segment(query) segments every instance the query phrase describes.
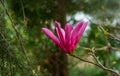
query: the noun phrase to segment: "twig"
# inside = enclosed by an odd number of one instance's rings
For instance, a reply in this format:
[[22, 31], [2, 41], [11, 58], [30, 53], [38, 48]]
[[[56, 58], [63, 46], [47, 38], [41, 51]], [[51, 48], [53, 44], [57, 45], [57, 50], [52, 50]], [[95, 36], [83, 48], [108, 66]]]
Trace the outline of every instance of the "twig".
[[84, 59], [83, 59], [72, 54], [68, 54], [71, 56], [80, 60], [88, 63], [93, 64], [97, 66], [100, 66], [95, 63]]
[[[99, 48], [93, 48], [97, 51], [105, 50], [109, 48], [108, 46], [104, 46]], [[120, 48], [116, 48], [116, 47], [111, 46], [109, 47], [113, 50], [117, 50], [115, 51], [120, 50]], [[89, 48], [83, 47], [79, 47], [80, 49], [89, 50], [91, 49]]]
[[108, 32], [102, 27], [102, 25], [97, 26], [100, 28], [107, 37], [118, 41], [120, 42], [120, 38], [119, 38]]
[[101, 66], [102, 68], [103, 69], [107, 71], [111, 72], [117, 75], [118, 76], [120, 76], [120, 74], [115, 71], [112, 69], [110, 69], [101, 64], [101, 63], [96, 56], [93, 51], [96, 51], [93, 49], [91, 49], [92, 55], [95, 60], [96, 60], [97, 64]]
[[4, 9], [4, 10], [8, 16], [12, 24], [12, 26], [14, 30], [17, 37], [17, 41], [18, 41], [20, 46], [22, 50], [25, 55], [25, 57], [29, 65], [31, 70], [32, 70], [32, 69], [29, 58], [28, 58], [26, 50], [24, 47], [23, 42], [20, 36], [21, 36], [17, 29], [15, 27], [15, 23], [13, 21], [12, 17], [10, 16], [8, 11], [3, 1], [1, 0], [0, 1], [1, 3]]
[[93, 51], [95, 50], [91, 49], [89, 50], [93, 53], [90, 55], [92, 55], [96, 62], [97, 63], [92, 62], [88, 60], [83, 59], [72, 54], [68, 54], [71, 56], [80, 60], [94, 65], [99, 67], [104, 70], [108, 71], [115, 74], [116, 76], [120, 76], [120, 74], [115, 71], [112, 69], [110, 69], [101, 64], [101, 63], [95, 55]]
[[23, 0], [20, 0], [21, 4], [22, 10], [24, 20], [24, 22], [26, 18], [24, 8], [23, 4]]

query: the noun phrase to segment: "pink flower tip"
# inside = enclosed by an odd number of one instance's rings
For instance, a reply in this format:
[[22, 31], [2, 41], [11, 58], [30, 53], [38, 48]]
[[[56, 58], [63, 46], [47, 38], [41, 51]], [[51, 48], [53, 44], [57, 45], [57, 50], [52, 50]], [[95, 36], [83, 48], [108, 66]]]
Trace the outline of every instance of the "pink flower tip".
[[71, 24], [68, 23], [66, 24], [64, 29], [62, 29], [59, 22], [55, 21], [57, 36], [55, 36], [50, 30], [46, 28], [42, 28], [43, 32], [51, 39], [54, 40], [52, 41], [56, 43], [54, 44], [56, 44], [66, 53], [70, 54], [76, 47], [82, 35], [85, 30], [85, 29], [88, 24], [88, 22], [80, 21], [82, 22], [80, 22], [73, 28]]

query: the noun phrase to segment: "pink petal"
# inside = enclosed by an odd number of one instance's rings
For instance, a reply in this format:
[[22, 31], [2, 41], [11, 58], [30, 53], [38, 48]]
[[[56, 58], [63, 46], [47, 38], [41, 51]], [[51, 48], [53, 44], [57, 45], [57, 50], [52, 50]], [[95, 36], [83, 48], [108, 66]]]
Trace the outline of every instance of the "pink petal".
[[88, 22], [85, 22], [82, 26], [77, 35], [72, 45], [71, 50], [74, 50], [76, 47], [82, 35], [85, 30], [85, 29], [88, 24]]
[[70, 48], [71, 51], [69, 52], [71, 52], [75, 49], [77, 44], [77, 40], [75, 39], [72, 44]]
[[69, 52], [70, 49], [70, 37], [72, 29], [72, 25], [68, 23], [65, 25], [65, 36], [66, 48]]
[[81, 37], [83, 34], [83, 33], [85, 30], [88, 24], [88, 22], [85, 22], [82, 26], [79, 32], [78, 33], [77, 37], [77, 41], [79, 41]]
[[63, 35], [64, 41], [65, 39], [65, 33], [64, 29], [61, 28], [61, 30]]
[[59, 46], [62, 50], [63, 51], [67, 53], [66, 48], [62, 45]]
[[81, 22], [79, 22], [75, 27], [72, 32], [71, 36], [73, 40], [74, 40], [74, 39], [77, 35], [79, 31], [84, 23], [83, 21]]
[[84, 21], [80, 22], [75, 26], [75, 27], [72, 32], [71, 37], [71, 44], [70, 42], [71, 48], [69, 49], [73, 50], [75, 48], [76, 38], [78, 34], [78, 32], [79, 32], [81, 28], [84, 23]]
[[60, 46], [60, 43], [58, 39], [50, 30], [46, 28], [42, 28], [42, 29], [47, 36], [51, 39], [59, 46]]
[[60, 44], [60, 42], [56, 36], [48, 29], [46, 28], [42, 28], [42, 29], [48, 37], [54, 41], [65, 53], [66, 51], [66, 50], [64, 46]]
[[63, 29], [61, 28], [59, 23], [57, 22], [55, 22], [56, 26], [56, 28], [57, 34], [60, 40], [60, 42], [63, 43], [61, 44], [65, 46], [65, 33]]

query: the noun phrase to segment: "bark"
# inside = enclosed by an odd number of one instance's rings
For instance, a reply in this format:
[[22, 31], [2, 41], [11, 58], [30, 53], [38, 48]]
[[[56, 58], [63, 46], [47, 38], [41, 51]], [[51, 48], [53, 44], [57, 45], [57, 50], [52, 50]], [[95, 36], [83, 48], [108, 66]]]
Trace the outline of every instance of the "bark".
[[[50, 55], [48, 60], [50, 65], [48, 66], [52, 66], [48, 68], [49, 72], [53, 75], [51, 76], [68, 76], [69, 75], [68, 72], [68, 65], [67, 67], [68, 63], [68, 60], [66, 55], [63, 51], [62, 53], [62, 50], [57, 47], [59, 46], [56, 46], [56, 52], [55, 52]], [[65, 0], [57, 0], [57, 3], [56, 8], [54, 12], [54, 18], [52, 18], [56, 21], [60, 22], [61, 23], [61, 27], [65, 27], [64, 26], [66, 22], [66, 10], [67, 2], [69, 1]]]

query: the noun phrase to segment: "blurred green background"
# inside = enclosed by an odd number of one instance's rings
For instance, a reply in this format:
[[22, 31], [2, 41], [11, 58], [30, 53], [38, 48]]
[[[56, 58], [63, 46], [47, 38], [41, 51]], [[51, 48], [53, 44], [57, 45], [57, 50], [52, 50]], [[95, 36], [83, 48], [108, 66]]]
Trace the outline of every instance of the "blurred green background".
[[[89, 52], [81, 48], [81, 47], [92, 48], [104, 48], [102, 49], [97, 51], [96, 49], [95, 53], [96, 55], [104, 66], [111, 68], [117, 71], [118, 72], [120, 72], [120, 41], [113, 39], [100, 30], [99, 25], [102, 25], [105, 30], [114, 36], [120, 38], [120, 0], [1, 0], [0, 7], [0, 76], [114, 76], [114, 75], [99, 68], [93, 65], [84, 62], [69, 56], [63, 52], [45, 35], [41, 29], [44, 27], [46, 27], [50, 29], [55, 33], [55, 28], [54, 24], [55, 20], [60, 22], [62, 27], [67, 23], [71, 23], [73, 26], [78, 22], [82, 20], [89, 21], [89, 24], [80, 41], [77, 47], [73, 53], [74, 54], [82, 58], [88, 59], [93, 61], [93, 59], [89, 54]], [[17, 28], [17, 31], [13, 30]], [[12, 23], [11, 21], [12, 18]]]

